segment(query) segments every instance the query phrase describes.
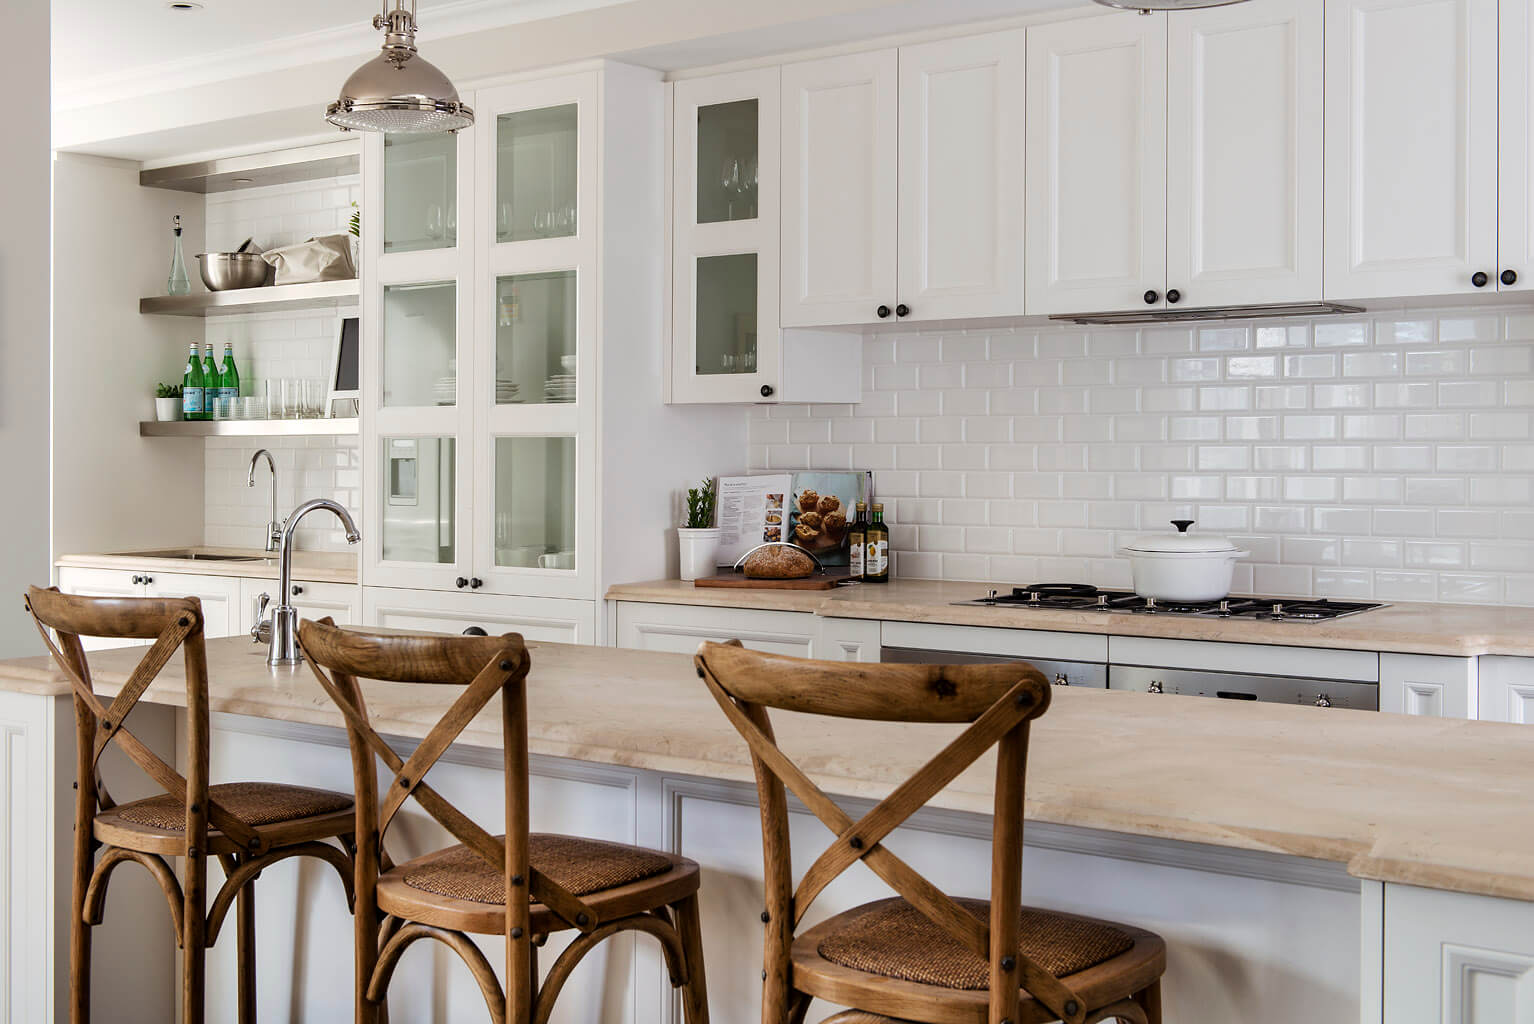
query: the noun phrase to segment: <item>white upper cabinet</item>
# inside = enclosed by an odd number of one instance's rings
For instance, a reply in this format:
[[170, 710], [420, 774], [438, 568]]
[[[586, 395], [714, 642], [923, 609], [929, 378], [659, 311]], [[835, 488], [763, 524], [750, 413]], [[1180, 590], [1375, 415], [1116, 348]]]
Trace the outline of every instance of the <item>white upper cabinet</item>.
[[1025, 188], [1027, 215], [1027, 307], [1030, 315], [1161, 307], [1166, 277], [1166, 17], [1115, 14], [1035, 27], [1028, 30], [1027, 169]]
[[1022, 29], [905, 47], [899, 51], [899, 101], [898, 316], [918, 320], [981, 316], [1015, 316], [1024, 313], [1023, 246], [1024, 114], [1026, 38]]
[[1500, 11], [1499, 168], [1498, 291], [1522, 291], [1534, 287], [1534, 70], [1534, 5], [1528, 0], [1502, 0]]
[[876, 323], [881, 306], [891, 320], [896, 298], [897, 94], [897, 52], [889, 49], [785, 65], [782, 69], [782, 286], [781, 321], [784, 328]]
[[[1392, 296], [1469, 294], [1496, 289], [1498, 245], [1498, 0], [1332, 0], [1326, 6], [1326, 295], [1341, 300]], [[1527, 178], [1517, 188], [1528, 192]]]
[[1177, 14], [1168, 21], [1167, 287], [1185, 306], [1211, 306], [1320, 300], [1322, 293], [1323, 0], [1265, 0]]

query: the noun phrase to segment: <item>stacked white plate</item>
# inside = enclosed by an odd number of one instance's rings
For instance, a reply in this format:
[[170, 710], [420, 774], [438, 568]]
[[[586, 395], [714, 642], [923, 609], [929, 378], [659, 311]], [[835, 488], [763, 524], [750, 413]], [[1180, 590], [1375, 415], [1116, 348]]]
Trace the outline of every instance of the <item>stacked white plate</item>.
[[544, 386], [546, 402], [575, 402], [577, 387], [576, 376], [572, 374], [555, 374], [547, 378]]
[[[439, 378], [433, 383], [433, 397], [437, 405], [454, 405], [457, 400], [457, 378], [451, 375]], [[496, 404], [507, 404], [520, 401], [520, 386], [509, 378], [496, 378]]]
[[518, 384], [506, 378], [498, 378], [496, 382], [496, 404], [508, 404], [520, 402], [520, 388]]

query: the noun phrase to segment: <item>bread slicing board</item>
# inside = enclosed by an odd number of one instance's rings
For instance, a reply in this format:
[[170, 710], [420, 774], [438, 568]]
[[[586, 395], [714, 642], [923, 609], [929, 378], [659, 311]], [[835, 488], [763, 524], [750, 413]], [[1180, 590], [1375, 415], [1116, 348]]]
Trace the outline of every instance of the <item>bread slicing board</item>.
[[761, 579], [749, 578], [741, 573], [729, 573], [710, 577], [701, 577], [695, 580], [695, 586], [702, 588], [738, 588], [818, 591], [834, 589], [847, 576], [818, 575], [797, 579]]

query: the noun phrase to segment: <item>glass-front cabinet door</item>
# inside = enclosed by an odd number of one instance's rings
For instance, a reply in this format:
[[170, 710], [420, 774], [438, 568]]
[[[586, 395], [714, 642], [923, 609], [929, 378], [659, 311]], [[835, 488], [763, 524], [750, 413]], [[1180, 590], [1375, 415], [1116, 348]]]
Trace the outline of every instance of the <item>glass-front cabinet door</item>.
[[779, 386], [778, 265], [779, 71], [771, 68], [676, 82], [674, 94], [674, 292], [670, 379], [672, 402], [774, 401]]
[[481, 239], [476, 274], [474, 417], [477, 444], [474, 505], [475, 565], [492, 593], [592, 598], [595, 585], [595, 372], [598, 360], [596, 321], [596, 73], [581, 73], [480, 91], [476, 110], [482, 130], [476, 150], [476, 216]]
[[369, 585], [468, 591], [475, 576], [468, 525], [472, 496], [472, 412], [466, 387], [475, 354], [473, 323], [473, 220], [462, 215], [472, 204], [473, 131], [456, 135], [372, 136], [365, 140], [361, 221], [363, 277], [362, 441], [365, 572]]

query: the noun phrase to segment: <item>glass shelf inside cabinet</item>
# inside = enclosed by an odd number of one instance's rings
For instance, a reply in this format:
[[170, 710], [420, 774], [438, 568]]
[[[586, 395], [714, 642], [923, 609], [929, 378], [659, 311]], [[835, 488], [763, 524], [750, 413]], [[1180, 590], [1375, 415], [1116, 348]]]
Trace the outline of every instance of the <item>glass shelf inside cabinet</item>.
[[387, 286], [383, 289], [382, 402], [384, 406], [401, 407], [449, 406], [457, 404], [456, 317], [456, 284], [446, 282]]
[[386, 135], [384, 139], [384, 232], [383, 251], [387, 254], [453, 247], [456, 243], [456, 218], [457, 136], [449, 133]]
[[500, 567], [535, 568], [571, 571], [576, 570], [576, 475], [575, 438], [569, 437], [501, 437], [495, 440], [495, 564]]
[[381, 521], [382, 558], [387, 561], [429, 564], [451, 564], [455, 562], [456, 443], [453, 437], [386, 437], [381, 440], [384, 472], [380, 475], [384, 490]]
[[698, 257], [696, 270], [695, 349], [697, 375], [754, 373], [757, 369], [757, 253]]
[[568, 403], [576, 400], [576, 309], [577, 287], [575, 271], [558, 271], [499, 277], [497, 281], [496, 403]]
[[578, 144], [578, 105], [567, 105], [502, 114], [497, 120], [497, 140], [496, 241], [502, 243], [553, 237], [571, 237], [577, 234]]
[[757, 217], [758, 167], [758, 99], [743, 100], [698, 107], [697, 115], [697, 223], [703, 223], [753, 219]]

